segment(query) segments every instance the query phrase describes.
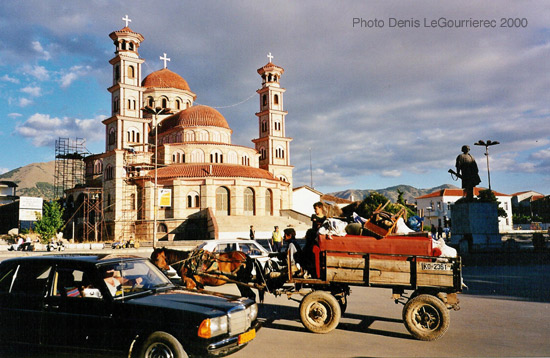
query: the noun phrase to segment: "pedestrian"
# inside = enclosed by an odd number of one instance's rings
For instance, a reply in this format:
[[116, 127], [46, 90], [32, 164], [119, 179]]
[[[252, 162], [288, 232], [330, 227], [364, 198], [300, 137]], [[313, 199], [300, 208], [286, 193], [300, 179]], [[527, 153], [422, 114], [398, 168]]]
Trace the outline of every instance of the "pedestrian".
[[255, 230], [253, 226], [254, 225], [250, 225], [250, 231], [249, 235], [251, 240], [254, 240], [255, 238]]
[[278, 226], [274, 226], [274, 230], [272, 234], [271, 244], [274, 252], [281, 252], [282, 246], [282, 235], [280, 231]]
[[440, 239], [443, 237], [443, 228], [439, 225], [438, 224], [437, 231], [437, 238]]

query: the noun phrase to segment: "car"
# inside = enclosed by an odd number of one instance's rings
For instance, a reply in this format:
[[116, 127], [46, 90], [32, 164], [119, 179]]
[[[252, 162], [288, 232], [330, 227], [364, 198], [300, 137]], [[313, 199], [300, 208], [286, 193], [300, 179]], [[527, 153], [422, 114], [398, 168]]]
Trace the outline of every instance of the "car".
[[269, 253], [261, 244], [254, 240], [246, 239], [221, 239], [217, 240], [207, 240], [197, 246], [196, 249], [203, 249], [210, 252], [220, 253], [234, 251], [242, 251], [250, 257], [256, 259], [261, 263], [262, 267], [265, 266], [266, 261], [270, 260]]
[[110, 351], [120, 352], [129, 357], [179, 357], [229, 354], [242, 348], [254, 338], [260, 326], [257, 319], [258, 308], [256, 303], [246, 298], [204, 291], [189, 290], [175, 285], [158, 269], [148, 259], [129, 255], [48, 255], [7, 259], [0, 263], [0, 346], [4, 348], [16, 343], [47, 348], [105, 352]]

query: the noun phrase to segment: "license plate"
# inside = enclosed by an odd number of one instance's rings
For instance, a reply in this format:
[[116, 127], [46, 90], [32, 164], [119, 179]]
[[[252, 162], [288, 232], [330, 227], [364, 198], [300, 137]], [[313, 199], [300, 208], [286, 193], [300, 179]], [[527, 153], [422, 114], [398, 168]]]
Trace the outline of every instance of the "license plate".
[[238, 340], [238, 344], [243, 344], [248, 342], [254, 339], [255, 337], [255, 333], [256, 333], [255, 329], [253, 329], [249, 331], [239, 335]]
[[442, 271], [452, 271], [452, 264], [444, 263], [430, 263], [422, 262], [421, 265], [422, 270]]

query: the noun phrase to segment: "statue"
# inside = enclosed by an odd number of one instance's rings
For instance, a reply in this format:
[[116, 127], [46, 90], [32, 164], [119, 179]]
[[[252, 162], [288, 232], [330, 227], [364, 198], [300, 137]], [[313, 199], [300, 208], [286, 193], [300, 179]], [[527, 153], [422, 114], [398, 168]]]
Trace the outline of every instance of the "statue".
[[465, 189], [466, 194], [466, 198], [469, 202], [473, 200], [473, 190], [475, 186], [479, 184], [481, 180], [478, 174], [478, 168], [475, 160], [473, 156], [469, 154], [470, 148], [467, 144], [461, 147], [463, 153], [457, 156], [456, 161], [456, 173], [451, 169], [448, 171], [451, 173], [462, 179], [462, 188]]

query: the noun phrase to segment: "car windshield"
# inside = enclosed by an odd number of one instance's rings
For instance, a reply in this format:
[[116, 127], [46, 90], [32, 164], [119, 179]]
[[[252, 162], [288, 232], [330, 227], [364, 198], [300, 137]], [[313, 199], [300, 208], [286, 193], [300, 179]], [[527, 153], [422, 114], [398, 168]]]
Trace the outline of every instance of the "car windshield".
[[112, 297], [116, 298], [120, 298], [160, 288], [173, 286], [172, 282], [163, 274], [149, 260], [137, 260], [133, 261], [123, 260], [119, 262], [101, 265], [100, 270], [103, 276], [104, 281]]

